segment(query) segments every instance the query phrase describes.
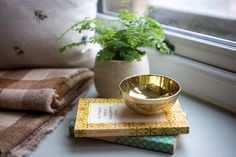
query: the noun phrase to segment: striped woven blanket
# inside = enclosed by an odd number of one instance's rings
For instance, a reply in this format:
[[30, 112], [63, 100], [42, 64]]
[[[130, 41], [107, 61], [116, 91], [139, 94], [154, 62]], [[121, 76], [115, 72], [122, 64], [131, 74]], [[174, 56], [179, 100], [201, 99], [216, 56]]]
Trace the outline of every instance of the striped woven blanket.
[[[93, 72], [85, 68], [75, 69], [32, 69], [16, 70], [0, 71], [0, 156], [21, 156], [25, 154], [36, 146], [41, 136], [51, 129], [45, 129], [45, 126], [58, 123], [63, 117], [66, 112], [68, 112], [71, 107], [72, 102], [85, 91], [91, 83]], [[35, 136], [36, 134], [39, 139], [32, 142]], [[37, 132], [40, 133], [42, 134], [37, 135]], [[31, 139], [31, 143], [28, 139]]]

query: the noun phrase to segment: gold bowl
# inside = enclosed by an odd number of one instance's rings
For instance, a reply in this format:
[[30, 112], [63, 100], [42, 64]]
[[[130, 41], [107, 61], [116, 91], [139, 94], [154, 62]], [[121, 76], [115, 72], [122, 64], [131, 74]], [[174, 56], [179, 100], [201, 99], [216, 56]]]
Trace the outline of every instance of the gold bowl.
[[155, 75], [149, 74], [151, 75], [137, 75], [128, 77], [122, 80], [119, 85], [120, 90], [122, 98], [123, 98], [127, 106], [132, 109], [139, 113], [146, 115], [152, 115], [160, 113], [160, 109], [163, 105], [167, 105], [171, 108], [176, 101], [178, 97], [181, 90], [181, 86], [174, 80], [165, 76], [159, 75]]

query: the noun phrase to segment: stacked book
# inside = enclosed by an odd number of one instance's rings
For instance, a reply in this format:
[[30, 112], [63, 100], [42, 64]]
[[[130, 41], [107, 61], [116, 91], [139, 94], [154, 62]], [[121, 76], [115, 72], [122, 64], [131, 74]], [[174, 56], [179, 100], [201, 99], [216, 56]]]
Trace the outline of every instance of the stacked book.
[[76, 138], [85, 137], [93, 138], [101, 140], [120, 144], [153, 150], [172, 154], [174, 151], [178, 142], [179, 136], [181, 134], [187, 134], [189, 131], [189, 127], [186, 116], [182, 110], [179, 101], [176, 102], [171, 109], [167, 106], [162, 106], [159, 114], [151, 116], [142, 115], [128, 108], [124, 103], [122, 99], [114, 99], [92, 98], [82, 98], [80, 99], [76, 117], [69, 128], [70, 134]]

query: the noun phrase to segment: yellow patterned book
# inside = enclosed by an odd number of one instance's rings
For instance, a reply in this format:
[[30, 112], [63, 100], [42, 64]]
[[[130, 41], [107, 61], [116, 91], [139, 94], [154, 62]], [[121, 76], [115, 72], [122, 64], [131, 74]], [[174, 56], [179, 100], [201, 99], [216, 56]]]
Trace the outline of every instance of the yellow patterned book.
[[155, 135], [166, 135], [181, 134], [185, 134], [189, 132], [189, 126], [185, 115], [178, 101], [174, 105], [170, 110], [168, 106], [162, 106], [160, 114], [152, 116], [145, 116], [135, 112], [127, 107], [126, 106], [122, 99], [115, 99], [93, 98], [80, 98], [76, 118], [74, 132], [74, 137], [92, 137], [125, 136], [132, 136]]

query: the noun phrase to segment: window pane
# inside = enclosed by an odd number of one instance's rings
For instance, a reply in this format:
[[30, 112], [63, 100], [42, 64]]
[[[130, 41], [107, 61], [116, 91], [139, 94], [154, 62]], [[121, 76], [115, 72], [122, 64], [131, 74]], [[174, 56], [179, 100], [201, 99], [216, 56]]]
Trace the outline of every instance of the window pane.
[[[213, 36], [218, 37], [229, 40], [236, 41], [236, 0], [197, 0], [199, 1], [193, 0], [132, 0], [130, 6], [131, 11], [137, 13], [141, 13], [151, 7], [156, 9], [149, 15], [158, 20], [162, 24], [200, 33]], [[120, 8], [121, 4], [121, 0], [105, 0], [106, 12], [117, 12]]]

